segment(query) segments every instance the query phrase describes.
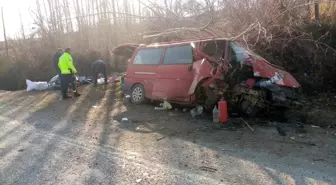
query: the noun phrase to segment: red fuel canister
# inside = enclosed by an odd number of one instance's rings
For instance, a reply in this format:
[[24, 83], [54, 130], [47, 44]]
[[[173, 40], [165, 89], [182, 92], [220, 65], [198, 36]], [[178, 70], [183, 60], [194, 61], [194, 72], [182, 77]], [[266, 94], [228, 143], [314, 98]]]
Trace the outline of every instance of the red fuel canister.
[[228, 117], [227, 102], [224, 100], [222, 100], [218, 102], [218, 104], [220, 115], [220, 122], [222, 123], [226, 123], [228, 121]]

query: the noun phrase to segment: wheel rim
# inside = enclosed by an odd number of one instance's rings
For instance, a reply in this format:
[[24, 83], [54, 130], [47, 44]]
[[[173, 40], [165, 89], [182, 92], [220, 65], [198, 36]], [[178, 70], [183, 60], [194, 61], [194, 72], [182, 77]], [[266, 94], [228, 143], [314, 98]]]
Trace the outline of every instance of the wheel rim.
[[134, 101], [140, 101], [142, 99], [143, 93], [141, 88], [140, 87], [136, 87], [133, 91], [132, 93], [132, 97]]

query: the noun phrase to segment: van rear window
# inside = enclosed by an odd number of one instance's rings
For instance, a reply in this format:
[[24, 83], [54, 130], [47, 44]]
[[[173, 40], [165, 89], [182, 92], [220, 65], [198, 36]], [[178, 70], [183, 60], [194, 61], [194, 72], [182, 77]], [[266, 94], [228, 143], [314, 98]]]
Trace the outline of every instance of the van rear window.
[[176, 46], [167, 48], [166, 52], [164, 57], [163, 64], [192, 64], [193, 62], [192, 48], [191, 45], [186, 45], [182, 46]]
[[135, 57], [133, 64], [142, 64], [153, 65], [160, 64], [161, 57], [164, 50], [163, 48], [153, 48], [151, 49], [147, 49], [139, 50]]

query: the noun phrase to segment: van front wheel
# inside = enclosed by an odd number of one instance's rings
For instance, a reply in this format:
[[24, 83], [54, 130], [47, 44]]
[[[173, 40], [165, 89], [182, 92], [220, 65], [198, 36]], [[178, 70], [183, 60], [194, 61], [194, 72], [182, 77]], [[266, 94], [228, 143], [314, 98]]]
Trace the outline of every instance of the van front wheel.
[[136, 104], [140, 104], [144, 102], [145, 100], [145, 90], [143, 86], [144, 85], [138, 84], [134, 86], [133, 85], [130, 101], [131, 99], [131, 103]]

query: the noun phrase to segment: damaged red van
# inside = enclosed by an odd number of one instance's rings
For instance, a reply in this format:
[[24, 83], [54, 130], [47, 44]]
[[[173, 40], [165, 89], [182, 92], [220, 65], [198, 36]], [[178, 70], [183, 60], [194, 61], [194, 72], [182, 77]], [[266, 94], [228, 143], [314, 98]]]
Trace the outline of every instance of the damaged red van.
[[202, 105], [207, 110], [212, 110], [217, 103], [219, 99], [224, 98], [232, 105], [236, 106], [243, 112], [249, 115], [253, 115], [262, 110], [279, 107], [291, 108], [300, 106], [297, 95], [300, 89], [300, 85], [293, 76], [282, 68], [272, 64], [253, 52], [248, 50], [236, 43], [232, 41], [224, 39], [203, 39], [201, 40], [196, 40], [176, 42], [149, 44], [151, 45], [123, 44], [113, 49], [114, 55], [123, 55], [129, 59], [124, 85], [130, 97], [130, 101], [135, 104], [143, 103], [146, 99], [155, 100], [161, 100], [165, 99], [172, 103], [188, 105]]

